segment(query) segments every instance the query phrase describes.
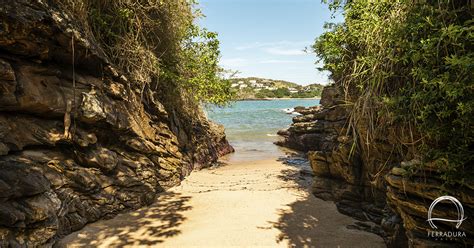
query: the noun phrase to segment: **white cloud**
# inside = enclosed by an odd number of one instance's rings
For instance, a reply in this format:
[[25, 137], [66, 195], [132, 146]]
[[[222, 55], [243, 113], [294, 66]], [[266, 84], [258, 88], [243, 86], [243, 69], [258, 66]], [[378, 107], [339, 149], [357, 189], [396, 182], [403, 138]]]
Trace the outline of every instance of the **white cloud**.
[[238, 46], [236, 46], [235, 49], [236, 50], [242, 51], [256, 48], [259, 48], [261, 46], [258, 42], [253, 44], [249, 44]]
[[274, 47], [279, 47], [283, 46], [285, 47], [289, 46], [298, 47], [304, 47], [309, 45], [312, 44], [312, 41], [296, 41], [280, 40], [282, 41], [268, 42], [257, 42], [249, 43], [235, 47], [236, 50], [245, 50], [257, 48]]
[[269, 42], [257, 42], [246, 44], [240, 46], [236, 46], [235, 49], [240, 51], [249, 50], [253, 50], [257, 49], [273, 55], [294, 56], [305, 55], [304, 48], [311, 45], [312, 41], [293, 41], [281, 40], [283, 41]]
[[243, 66], [249, 63], [248, 62], [246, 59], [242, 58], [230, 58], [226, 59], [221, 59], [220, 61], [220, 65], [226, 68], [233, 68]]
[[294, 49], [282, 47], [273, 47], [264, 49], [267, 53], [274, 55], [279, 55], [294, 56], [303, 55], [307, 54], [302, 50], [304, 49]]
[[259, 63], [262, 64], [288, 64], [301, 63], [301, 61], [295, 60], [288, 60], [272, 59], [269, 59], [265, 60], [260, 60]]

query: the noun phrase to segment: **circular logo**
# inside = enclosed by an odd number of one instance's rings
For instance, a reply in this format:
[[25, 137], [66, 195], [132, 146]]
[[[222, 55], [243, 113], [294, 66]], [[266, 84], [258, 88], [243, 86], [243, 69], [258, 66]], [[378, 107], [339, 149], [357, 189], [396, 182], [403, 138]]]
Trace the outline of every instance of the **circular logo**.
[[[456, 229], [458, 229], [466, 218], [464, 218], [464, 210], [462, 205], [459, 200], [451, 196], [441, 196], [433, 201], [429, 208], [428, 213], [428, 217], [427, 221], [428, 221], [430, 226], [434, 229], [437, 229], [437, 226], [432, 222], [434, 221], [453, 222], [457, 223], [456, 225]], [[455, 206], [457, 210], [458, 215], [456, 216], [459, 217], [455, 220], [440, 218], [432, 218], [432, 212], [435, 206], [440, 202], [446, 200], [451, 201]]]

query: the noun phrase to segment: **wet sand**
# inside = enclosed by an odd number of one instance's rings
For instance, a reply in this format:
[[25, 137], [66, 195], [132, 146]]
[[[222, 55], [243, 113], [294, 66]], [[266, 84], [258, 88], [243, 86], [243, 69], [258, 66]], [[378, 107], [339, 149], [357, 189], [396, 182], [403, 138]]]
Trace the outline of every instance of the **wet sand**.
[[193, 172], [182, 184], [158, 196], [156, 203], [138, 210], [119, 215], [113, 219], [100, 221], [88, 225], [83, 229], [67, 236], [59, 243], [59, 247], [240, 247], [385, 247], [382, 238], [374, 234], [347, 228], [348, 225], [354, 224], [355, 220], [338, 212], [334, 203], [324, 201], [314, 197], [309, 191], [312, 179], [310, 167], [306, 164], [298, 165], [285, 164], [274, 159], [234, 163], [225, 166]]

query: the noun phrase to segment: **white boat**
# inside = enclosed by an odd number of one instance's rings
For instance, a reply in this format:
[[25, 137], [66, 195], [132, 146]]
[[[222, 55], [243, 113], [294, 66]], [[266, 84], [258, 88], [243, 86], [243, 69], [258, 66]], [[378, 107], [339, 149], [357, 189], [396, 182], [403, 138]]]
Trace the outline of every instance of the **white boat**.
[[282, 110], [284, 111], [284, 112], [288, 114], [293, 114], [294, 112], [294, 108], [286, 108]]
[[301, 115], [300, 113], [296, 112], [294, 108], [286, 108], [282, 110], [284, 111], [284, 112], [288, 114], [297, 115]]

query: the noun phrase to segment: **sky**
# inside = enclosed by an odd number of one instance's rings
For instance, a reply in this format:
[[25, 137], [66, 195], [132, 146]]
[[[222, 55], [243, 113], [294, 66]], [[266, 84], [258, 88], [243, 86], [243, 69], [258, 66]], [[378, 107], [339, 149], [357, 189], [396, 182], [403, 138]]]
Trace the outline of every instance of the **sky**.
[[201, 0], [199, 7], [206, 17], [198, 21], [199, 25], [217, 33], [220, 41], [221, 59], [219, 64], [226, 69], [239, 70], [238, 77], [259, 77], [273, 79], [285, 80], [303, 85], [314, 83], [326, 84], [328, 80], [327, 73], [319, 72], [315, 63], [317, 59], [316, 55], [311, 53], [304, 53], [304, 49], [314, 43], [315, 38], [324, 32], [323, 26], [325, 22], [341, 22], [342, 18], [339, 14], [335, 19], [331, 19], [331, 13], [326, 4], [321, 3], [321, 0]]

